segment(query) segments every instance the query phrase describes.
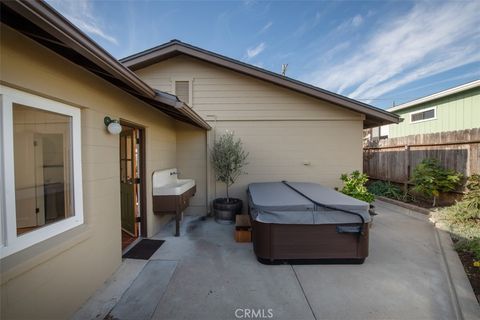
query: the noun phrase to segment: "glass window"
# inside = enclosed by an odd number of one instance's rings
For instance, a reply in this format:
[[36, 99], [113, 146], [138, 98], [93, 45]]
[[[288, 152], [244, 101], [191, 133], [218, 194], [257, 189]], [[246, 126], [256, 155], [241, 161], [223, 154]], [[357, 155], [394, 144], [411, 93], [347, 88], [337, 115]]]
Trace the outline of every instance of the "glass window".
[[81, 109], [64, 103], [0, 85], [0, 148], [2, 155], [0, 165], [0, 196], [0, 259], [83, 224], [84, 220], [83, 209], [81, 139]]
[[72, 121], [71, 117], [13, 103], [14, 152], [15, 190], [17, 235], [23, 234], [74, 215], [73, 200], [71, 139]]
[[433, 108], [431, 109], [425, 110], [411, 114], [411, 122], [416, 122], [435, 118], [435, 108]]

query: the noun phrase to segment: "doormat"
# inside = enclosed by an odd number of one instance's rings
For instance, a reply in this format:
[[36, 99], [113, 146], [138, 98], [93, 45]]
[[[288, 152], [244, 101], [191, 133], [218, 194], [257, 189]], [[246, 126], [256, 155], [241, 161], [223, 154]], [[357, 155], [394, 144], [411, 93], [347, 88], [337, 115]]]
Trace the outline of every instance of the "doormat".
[[123, 256], [123, 258], [136, 259], [148, 260], [155, 252], [165, 241], [163, 240], [159, 240], [143, 239], [127, 252]]

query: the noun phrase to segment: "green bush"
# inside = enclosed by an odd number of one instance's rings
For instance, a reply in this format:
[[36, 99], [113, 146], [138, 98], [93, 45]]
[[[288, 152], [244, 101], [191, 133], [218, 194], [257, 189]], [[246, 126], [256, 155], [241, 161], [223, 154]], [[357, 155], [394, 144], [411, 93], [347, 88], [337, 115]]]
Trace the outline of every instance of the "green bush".
[[478, 174], [474, 174], [468, 178], [466, 185], [467, 192], [464, 197], [463, 196], [462, 202], [464, 202], [467, 209], [474, 211], [480, 211], [480, 175]]
[[461, 201], [452, 206], [444, 208], [432, 214], [436, 220], [444, 221], [448, 226], [455, 241], [455, 250], [472, 253], [476, 259], [480, 260], [480, 207], [478, 203], [480, 196], [480, 175], [473, 175], [468, 178], [466, 185], [467, 187], [467, 192]]
[[225, 183], [226, 189], [227, 203], [229, 200], [229, 188], [238, 178], [242, 174], [244, 174], [243, 167], [248, 164], [247, 160], [248, 154], [243, 149], [242, 143], [240, 139], [235, 140], [233, 132], [227, 132], [221, 136], [214, 144], [211, 154], [212, 162], [216, 177], [216, 180]]
[[458, 241], [455, 245], [455, 248], [457, 251], [464, 252], [472, 253], [474, 257], [476, 260], [480, 260], [480, 238], [477, 238], [473, 239], [462, 239]]
[[345, 183], [341, 191], [341, 192], [352, 197], [369, 203], [373, 202], [375, 198], [373, 194], [368, 191], [366, 185], [368, 178], [366, 174], [360, 173], [359, 171], [355, 171], [350, 174], [342, 174], [340, 179]]
[[368, 186], [368, 191], [374, 195], [387, 197], [392, 199], [401, 200], [404, 198], [402, 190], [397, 186], [389, 182], [379, 180], [372, 183]]
[[[467, 191], [462, 200], [458, 202], [454, 205], [443, 209], [439, 211], [442, 215], [444, 219], [448, 221], [451, 225], [469, 223], [474, 224], [478, 223], [480, 228], [480, 185], [479, 183], [480, 179], [480, 175], [476, 174], [468, 178], [466, 185], [467, 187]], [[480, 229], [478, 235], [480, 238]]]
[[431, 158], [426, 158], [414, 168], [411, 182], [415, 185], [412, 190], [429, 198], [433, 198], [433, 206], [436, 206], [436, 201], [441, 192], [453, 191], [455, 188], [459, 186], [462, 178], [462, 174], [450, 169], [442, 168], [437, 159]]

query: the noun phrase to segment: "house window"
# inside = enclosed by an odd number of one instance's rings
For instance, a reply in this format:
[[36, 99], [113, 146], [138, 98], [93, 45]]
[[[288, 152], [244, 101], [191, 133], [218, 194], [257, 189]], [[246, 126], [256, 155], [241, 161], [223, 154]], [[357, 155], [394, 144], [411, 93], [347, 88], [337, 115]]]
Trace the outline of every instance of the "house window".
[[413, 123], [436, 119], [436, 107], [432, 107], [434, 108], [430, 108], [417, 111], [411, 113], [410, 116], [410, 122]]
[[192, 93], [191, 82], [190, 80], [175, 80], [174, 83], [174, 91], [176, 96], [183, 102], [190, 106], [192, 105], [191, 97]]
[[1, 203], [1, 229], [4, 233], [1, 238], [1, 258], [77, 226], [83, 223], [80, 125], [80, 109], [71, 106], [0, 85], [1, 107], [2, 139], [0, 143], [4, 157], [1, 167], [4, 179], [1, 183], [2, 190]]

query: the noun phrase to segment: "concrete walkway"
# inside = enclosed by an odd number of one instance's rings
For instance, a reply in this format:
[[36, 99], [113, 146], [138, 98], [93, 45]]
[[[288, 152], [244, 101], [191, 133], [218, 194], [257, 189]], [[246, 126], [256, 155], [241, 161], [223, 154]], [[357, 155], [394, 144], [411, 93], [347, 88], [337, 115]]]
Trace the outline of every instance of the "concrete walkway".
[[[233, 239], [233, 226], [220, 225], [209, 219], [188, 217], [182, 227], [182, 237], [172, 237], [173, 225], [167, 225], [155, 238], [167, 240], [162, 247], [144, 264], [125, 262], [134, 271], [127, 273], [127, 267], [120, 268], [116, 275], [115, 290], [111, 289], [111, 282], [97, 292], [76, 314], [77, 319], [103, 319], [107, 314], [104, 308], [98, 308], [102, 301], [108, 301], [111, 306], [109, 319], [234, 319], [238, 318], [309, 319], [473, 319], [480, 317], [478, 305], [461, 266], [451, 255], [451, 244], [446, 249], [435, 228], [427, 221], [426, 216], [408, 214], [401, 208], [383, 203], [378, 203], [370, 240], [370, 255], [363, 265], [288, 265], [266, 266], [257, 262], [253, 253], [251, 244], [236, 244]], [[149, 291], [141, 288], [149, 283], [155, 284]], [[139, 276], [132, 280], [132, 273]]]

